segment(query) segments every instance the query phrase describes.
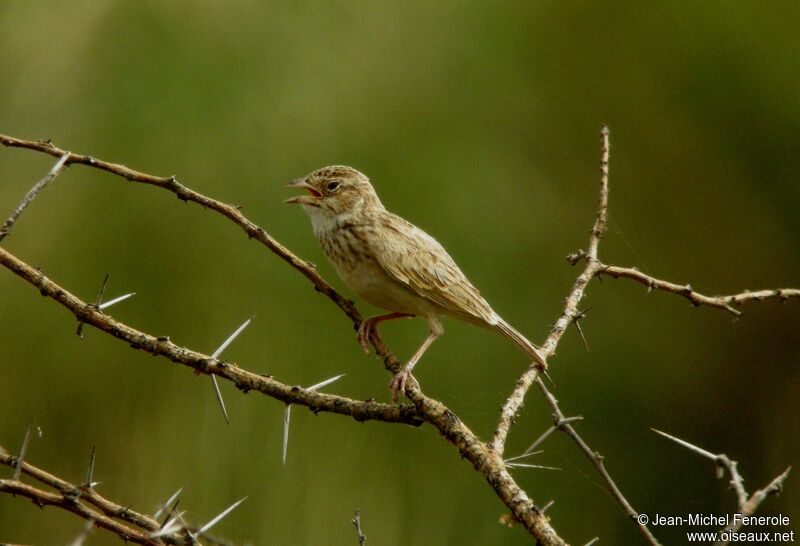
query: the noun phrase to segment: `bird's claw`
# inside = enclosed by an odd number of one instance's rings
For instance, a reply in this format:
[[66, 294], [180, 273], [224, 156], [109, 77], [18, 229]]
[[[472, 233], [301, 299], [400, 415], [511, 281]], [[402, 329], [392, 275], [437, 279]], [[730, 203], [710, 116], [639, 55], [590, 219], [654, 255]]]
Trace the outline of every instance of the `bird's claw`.
[[410, 370], [402, 369], [401, 371], [397, 372], [389, 383], [389, 387], [392, 393], [392, 402], [397, 404], [398, 398], [398, 392], [405, 394], [405, 388], [409, 378], [413, 384], [418, 384], [412, 374]]
[[360, 345], [366, 354], [369, 354], [369, 338], [374, 327], [373, 322], [369, 319], [363, 319], [360, 324], [357, 331], [357, 340]]

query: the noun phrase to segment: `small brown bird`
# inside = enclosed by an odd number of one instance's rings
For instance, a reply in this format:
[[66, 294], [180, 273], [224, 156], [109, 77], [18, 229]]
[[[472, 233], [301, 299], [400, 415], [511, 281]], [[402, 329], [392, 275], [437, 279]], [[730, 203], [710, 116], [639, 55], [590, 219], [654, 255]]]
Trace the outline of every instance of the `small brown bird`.
[[408, 362], [389, 384], [393, 401], [397, 401], [397, 393], [403, 391], [414, 367], [427, 349], [444, 332], [440, 316], [445, 315], [500, 333], [521, 347], [545, 371], [546, 363], [536, 347], [495, 312], [466, 277], [443, 247], [434, 238], [402, 218], [386, 210], [367, 177], [355, 169], [345, 166], [329, 166], [314, 171], [304, 178], [297, 179], [288, 186], [307, 190], [308, 194], [287, 199], [286, 203], [302, 205], [310, 217], [315, 235], [329, 260], [345, 284], [363, 299], [391, 313], [365, 319], [358, 328], [357, 339], [367, 353], [370, 333], [380, 322], [401, 318], [419, 316], [427, 320], [430, 333]]

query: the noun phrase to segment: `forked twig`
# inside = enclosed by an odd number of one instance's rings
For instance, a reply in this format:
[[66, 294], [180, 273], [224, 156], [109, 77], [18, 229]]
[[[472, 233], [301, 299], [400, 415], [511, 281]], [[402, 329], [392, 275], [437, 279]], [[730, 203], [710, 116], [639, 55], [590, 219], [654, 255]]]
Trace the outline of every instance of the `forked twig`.
[[[737, 461], [731, 460], [725, 453], [715, 454], [679, 438], [656, 429], [650, 429], [658, 434], [714, 462], [717, 466], [717, 477], [722, 478], [726, 470], [730, 477], [729, 485], [736, 495], [738, 512], [741, 516], [752, 516], [768, 496], [779, 494], [791, 470], [791, 466], [775, 478], [766, 486], [750, 495], [746, 491], [743, 478], [739, 472]], [[734, 517], [728, 526], [721, 530], [720, 534], [726, 533], [731, 534], [739, 530], [743, 524], [743, 519], [739, 517]], [[718, 540], [715, 544], [721, 546], [728, 544], [728, 540]]]

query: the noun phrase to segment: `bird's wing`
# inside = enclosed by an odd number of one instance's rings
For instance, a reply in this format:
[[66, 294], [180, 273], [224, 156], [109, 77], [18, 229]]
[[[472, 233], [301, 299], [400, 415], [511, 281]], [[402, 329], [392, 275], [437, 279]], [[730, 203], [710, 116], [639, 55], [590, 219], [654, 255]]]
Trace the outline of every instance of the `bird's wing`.
[[418, 295], [431, 301], [446, 309], [474, 316], [492, 325], [497, 324], [499, 318], [466, 277], [446, 251], [434, 238], [412, 224], [394, 214], [388, 214], [380, 220], [380, 226], [385, 232], [385, 236], [371, 238], [370, 245], [377, 261], [390, 277], [406, 286]]

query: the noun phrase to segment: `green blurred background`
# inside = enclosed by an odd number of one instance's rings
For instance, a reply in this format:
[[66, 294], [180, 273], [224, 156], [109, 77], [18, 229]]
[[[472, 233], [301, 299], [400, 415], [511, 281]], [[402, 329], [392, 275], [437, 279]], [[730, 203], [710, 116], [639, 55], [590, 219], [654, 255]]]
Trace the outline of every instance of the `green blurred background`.
[[[712, 294], [800, 284], [800, 8], [797, 2], [228, 2], [5, 2], [0, 9], [0, 132], [24, 138], [49, 138], [64, 148], [178, 179], [193, 189], [236, 205], [350, 296], [325, 260], [302, 210], [284, 206], [284, 182], [327, 164], [351, 164], [371, 176], [386, 206], [437, 236], [500, 314], [538, 343], [543, 340], [579, 270], [564, 263], [564, 255], [585, 246], [597, 199], [600, 126], [608, 123], [612, 133], [610, 226], [600, 254], [607, 263], [632, 266]], [[78, 340], [72, 316], [4, 269], [0, 274], [0, 445], [16, 451], [30, 422], [44, 429], [28, 450], [30, 461], [75, 482], [83, 481], [93, 443], [101, 494], [149, 513], [182, 485], [182, 507], [193, 522], [205, 521], [245, 494], [249, 499], [214, 530], [237, 544], [356, 544], [350, 518], [359, 507], [368, 544], [528, 544], [526, 533], [497, 523], [504, 508], [479, 475], [432, 429], [364, 423], [295, 408], [286, 469], [279, 462], [283, 404], [222, 385], [233, 423], [225, 425], [207, 377], [140, 352], [90, 328]], [[731, 510], [734, 496], [714, 474], [711, 463], [651, 433], [653, 426], [737, 459], [751, 491], [798, 461], [800, 442], [800, 302], [751, 304], [741, 320], [626, 281], [606, 279], [590, 285], [583, 325], [592, 352], [587, 353], [573, 328], [562, 341], [551, 371], [564, 412], [586, 416], [579, 427], [639, 512], [674, 515]], [[388, 400], [387, 375], [376, 358], [362, 355], [348, 321], [301, 276], [223, 218], [164, 192], [84, 167], [71, 167], [34, 202], [2, 245], [76, 294], [91, 300], [108, 271], [108, 297], [135, 290], [136, 297], [110, 310], [120, 321], [209, 353], [241, 322], [255, 314], [253, 324], [223, 355], [246, 368], [303, 386], [346, 372], [328, 392]], [[499, 407], [527, 361], [502, 337], [449, 321], [446, 335], [428, 352], [417, 374], [428, 394], [444, 401], [484, 438], [492, 430]], [[533, 462], [561, 467], [561, 471], [515, 470], [517, 481], [541, 504], [553, 499], [552, 523], [571, 543], [636, 544], [642, 541], [588, 462], [567, 439], [556, 434]], [[84, 522], [53, 508], [40, 511], [27, 501], [0, 496], [0, 541], [63, 545], [79, 534]], [[32, 151], [0, 149], [0, 215], [4, 218], [55, 159]], [[508, 454], [519, 453], [551, 424], [543, 401], [533, 392], [509, 442]], [[409, 356], [426, 334], [422, 320], [385, 325], [384, 337], [400, 356]], [[800, 480], [792, 475], [782, 496], [768, 500], [761, 511], [800, 518]], [[657, 528], [666, 543], [682, 543], [683, 528]], [[88, 544], [116, 544], [114, 537], [98, 530]]]

